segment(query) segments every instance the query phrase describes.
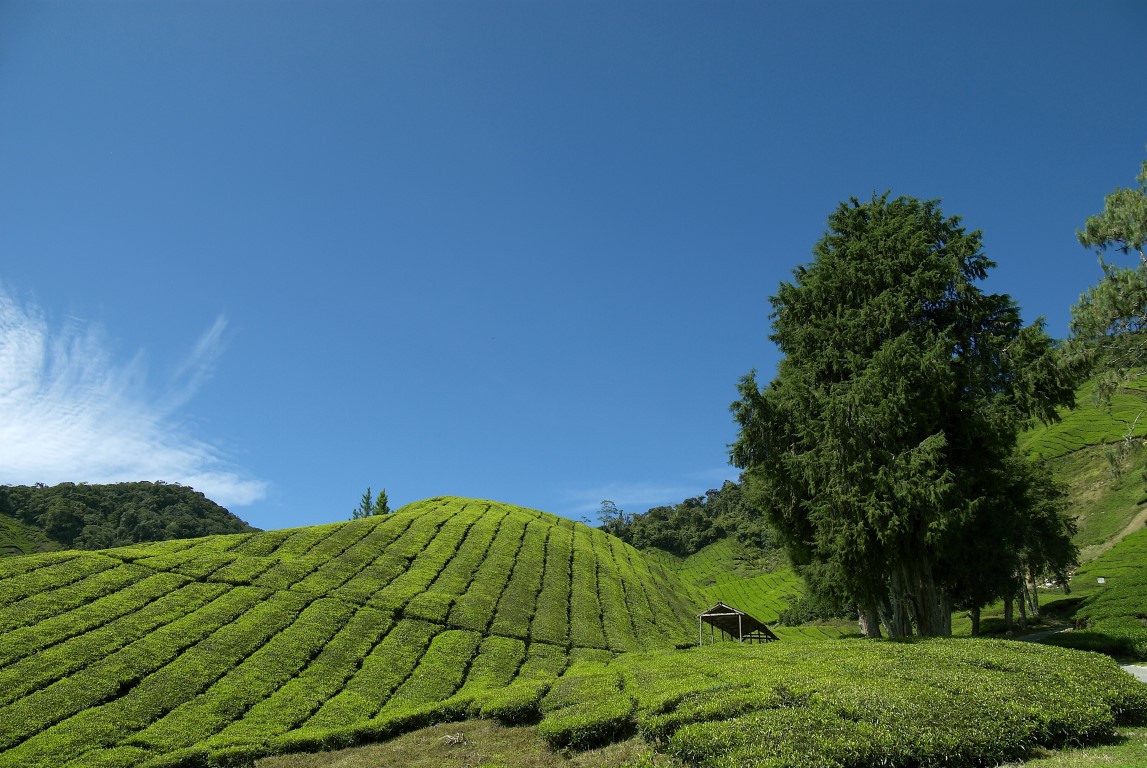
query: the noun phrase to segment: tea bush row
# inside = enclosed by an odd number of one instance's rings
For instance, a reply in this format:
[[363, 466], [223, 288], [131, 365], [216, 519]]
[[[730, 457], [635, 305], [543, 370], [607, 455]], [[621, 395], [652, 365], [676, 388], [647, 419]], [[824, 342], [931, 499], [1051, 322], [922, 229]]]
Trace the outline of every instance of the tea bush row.
[[572, 529], [559, 525], [549, 527], [549, 534], [545, 546], [545, 560], [541, 591], [537, 597], [535, 610], [529, 626], [530, 641], [564, 645], [568, 644], [569, 614], [571, 595]]
[[31, 595], [0, 608], [0, 634], [19, 627], [30, 626], [49, 618], [74, 609], [123, 589], [151, 575], [152, 571], [142, 567], [113, 561], [114, 567], [99, 570], [69, 584]]
[[0, 723], [0, 749], [8, 749], [0, 763], [14, 765], [53, 764], [62, 755], [74, 754], [102, 741], [97, 725], [109, 713], [99, 705], [110, 702], [114, 705], [135, 691], [146, 678], [182, 656], [186, 651], [214, 635], [220, 628], [242, 619], [268, 596], [265, 592], [251, 588], [236, 588], [226, 592], [197, 610], [151, 632], [117, 651], [86, 666], [82, 674], [69, 676], [19, 699], [5, 708]]
[[172, 574], [154, 574], [110, 595], [106, 595], [76, 608], [47, 618], [32, 626], [23, 626], [6, 633], [0, 639], [0, 669], [16, 660], [97, 628], [137, 610], [183, 586], [188, 580], [184, 577]]
[[[69, 585], [87, 577], [120, 565], [119, 561], [102, 555], [94, 554], [87, 554], [75, 557], [66, 558], [54, 563], [49, 562], [37, 569], [15, 574], [0, 580], [0, 605], [7, 606], [34, 595]], [[11, 562], [28, 562], [27, 558], [6, 558], [1, 561], [6, 567]]]
[[363, 660], [361, 667], [346, 683], [342, 690], [323, 704], [304, 724], [304, 728], [332, 728], [362, 720], [373, 718], [382, 706], [414, 670], [438, 629], [435, 625], [415, 620], [406, 619], [397, 623]]
[[1019, 758], [1034, 747], [1094, 742], [1111, 735], [1116, 722], [1137, 722], [1147, 717], [1147, 692], [1107, 659], [1040, 647], [989, 641], [937, 641], [912, 644], [846, 642], [757, 646], [721, 645], [677, 653], [630, 654], [619, 659], [637, 701], [636, 723], [642, 732], [679, 758], [701, 765], [821, 765], [844, 766], [891, 765], [976, 765]]
[[531, 521], [526, 526], [522, 545], [515, 559], [509, 581], [497, 603], [495, 615], [490, 631], [494, 634], [526, 639], [542, 587], [546, 559], [547, 539], [554, 528], [539, 521]]
[[381, 609], [401, 610], [413, 599], [427, 590], [453, 557], [469, 530], [482, 516], [482, 509], [466, 507], [449, 517], [423, 551], [417, 554], [407, 568], [370, 599], [370, 604]]
[[302, 610], [294, 621], [272, 636], [247, 658], [225, 670], [223, 675], [204, 692], [175, 708], [164, 717], [128, 739], [126, 743], [162, 752], [173, 751], [203, 741], [216, 734], [241, 717], [253, 706], [283, 686], [314, 658], [342, 624], [349, 620], [353, 607], [340, 601], [320, 598]]
[[544, 715], [537, 732], [554, 747], [584, 749], [611, 742], [627, 734], [633, 727], [631, 716], [636, 702], [624, 689], [624, 684], [619, 670], [599, 662], [576, 662], [570, 666], [541, 701], [541, 710]]
[[[0, 706], [7, 705], [55, 682], [101, 661], [128, 645], [144, 638], [164, 626], [196, 611], [225, 592], [223, 586], [192, 583], [181, 587], [173, 584], [170, 593], [158, 595], [138, 609], [99, 627], [23, 657], [0, 671]], [[8, 649], [17, 645], [19, 651], [28, 650], [35, 638], [29, 638], [29, 643], [20, 642], [28, 635], [16, 631], [0, 639], [0, 648]], [[169, 574], [159, 574], [147, 581], [160, 586], [173, 577]], [[97, 602], [105, 602], [122, 594], [118, 594]]]
[[478, 567], [463, 596], [453, 604], [447, 621], [452, 625], [485, 633], [493, 622], [497, 605], [508, 586], [519, 553], [524, 544], [524, 537], [529, 518], [521, 514], [509, 514], [504, 519], [490, 548]]
[[486, 511], [479, 516], [458, 545], [455, 553], [424, 592], [414, 597], [404, 609], [408, 615], [437, 623], [445, 623], [452, 607], [460, 596], [466, 592], [488, 552], [503, 520], [508, 512], [505, 508]]

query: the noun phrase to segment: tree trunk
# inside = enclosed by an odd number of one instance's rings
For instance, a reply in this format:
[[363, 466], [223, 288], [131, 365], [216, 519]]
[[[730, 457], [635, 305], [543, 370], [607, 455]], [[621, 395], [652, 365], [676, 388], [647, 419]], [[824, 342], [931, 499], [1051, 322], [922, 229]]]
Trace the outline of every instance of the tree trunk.
[[945, 589], [936, 583], [930, 565], [926, 560], [912, 565], [910, 571], [906, 565], [901, 583], [909, 587], [908, 597], [917, 632], [921, 636], [951, 636], [951, 611], [950, 600]]
[[971, 635], [977, 638], [980, 634], [980, 619], [981, 609], [978, 605], [971, 608]]
[[882, 601], [878, 608], [884, 628], [890, 638], [908, 637], [913, 634], [912, 621], [909, 605], [910, 601], [903, 587], [903, 582], [894, 571], [890, 582], [887, 598]]
[[1038, 597], [1037, 586], [1034, 573], [1029, 569], [1027, 572], [1030, 602], [1031, 615], [1034, 621], [1038, 622], [1041, 620], [1040, 607]]
[[1017, 601], [1019, 612], [1019, 622], [1018, 622], [1020, 629], [1026, 630], [1027, 626], [1027, 611], [1026, 588], [1021, 584], [1020, 594]]
[[881, 638], [881, 633], [879, 616], [875, 608], [857, 605], [858, 617], [858, 622], [862, 636], [870, 638]]
[[1005, 625], [1006, 631], [1010, 632], [1013, 628], [1013, 595], [1009, 595], [1004, 598]]

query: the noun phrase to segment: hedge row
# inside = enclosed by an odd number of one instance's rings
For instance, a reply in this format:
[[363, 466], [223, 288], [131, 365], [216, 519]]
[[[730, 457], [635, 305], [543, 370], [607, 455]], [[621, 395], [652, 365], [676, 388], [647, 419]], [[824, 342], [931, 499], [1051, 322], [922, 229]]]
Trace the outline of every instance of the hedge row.
[[241, 717], [253, 706], [283, 686], [314, 658], [342, 624], [346, 622], [353, 610], [347, 603], [329, 599], [318, 599], [299, 613], [297, 619], [275, 634], [243, 661], [230, 667], [210, 688], [171, 711], [164, 717], [128, 739], [127, 744], [163, 752], [173, 751], [203, 741], [216, 734]]
[[445, 623], [452, 607], [460, 596], [468, 589], [489, 549], [507, 512], [505, 508], [494, 510], [484, 510], [467, 531], [464, 537], [457, 545], [455, 552], [425, 591], [411, 599], [404, 609], [407, 615], [438, 623]]
[[[151, 632], [121, 649], [86, 666], [81, 674], [71, 675], [18, 700], [5, 708], [0, 724], [0, 749], [12, 748], [3, 757], [14, 765], [52, 765], [62, 755], [75, 754], [94, 745], [106, 743], [99, 724], [112, 710], [99, 706], [108, 702], [112, 708], [137, 691], [144, 680], [182, 656], [185, 651], [214, 636], [220, 628], [243, 619], [267, 597], [265, 592], [251, 588], [236, 588], [226, 592], [197, 610]], [[163, 713], [152, 712], [151, 720]]]
[[531, 521], [526, 526], [522, 546], [515, 559], [509, 582], [498, 601], [494, 620], [490, 628], [490, 633], [524, 639], [529, 638], [529, 630], [543, 584], [547, 539], [554, 528], [539, 521]]
[[572, 532], [569, 528], [560, 525], [550, 526], [545, 548], [545, 558], [541, 591], [537, 598], [535, 610], [529, 626], [530, 641], [566, 645], [569, 640], [569, 616], [571, 588]]
[[98, 570], [77, 581], [57, 588], [34, 594], [0, 608], [0, 634], [21, 627], [30, 626], [49, 618], [74, 609], [123, 589], [151, 575], [152, 571], [142, 567], [120, 563], [109, 558], [99, 558], [113, 563], [114, 567]]
[[454, 556], [460, 543], [464, 539], [470, 528], [481, 517], [481, 509], [462, 508], [448, 518], [431, 541], [414, 558], [406, 569], [371, 598], [370, 604], [381, 609], [402, 610], [415, 597], [426, 591]]
[[[0, 667], [71, 638], [96, 629], [141, 608], [186, 584], [187, 578], [172, 574], [155, 574], [139, 581], [122, 590], [102, 597], [71, 610], [47, 618], [32, 626], [20, 627], [4, 634], [0, 641]], [[0, 692], [5, 687], [0, 684]]]
[[637, 700], [636, 722], [641, 731], [678, 758], [700, 766], [869, 765], [969, 766], [1013, 760], [1028, 754], [1033, 747], [1093, 743], [1111, 735], [1116, 724], [1147, 720], [1147, 691], [1107, 659], [1008, 641], [948, 641], [897, 644], [846, 642], [757, 646], [727, 644], [674, 653], [629, 654], [616, 661]]
[[625, 690], [620, 671], [598, 662], [574, 662], [540, 703], [544, 718], [538, 726], [538, 733], [554, 747], [584, 749], [607, 743], [625, 735], [634, 727], [631, 717], [635, 704], [633, 699]]
[[363, 660], [361, 668], [348, 681], [340, 692], [325, 702], [301, 727], [310, 729], [327, 729], [347, 726], [361, 720], [373, 718], [393, 693], [412, 673], [439, 628], [426, 622], [406, 619], [397, 623]]
[[486, 633], [494, 620], [498, 602], [507, 589], [519, 554], [522, 549], [528, 520], [523, 514], [511, 514], [503, 519], [496, 536], [463, 595], [455, 602], [448, 617], [449, 624], [471, 630]]
[[[8, 606], [28, 597], [69, 585], [89, 576], [120, 565], [120, 561], [98, 554], [87, 554], [76, 557], [73, 553], [72, 557], [61, 559], [57, 562], [50, 562], [37, 569], [14, 574], [0, 581], [0, 606]], [[0, 563], [10, 568], [9, 563], [36, 562], [25, 558], [4, 558]]]
[[261, 701], [253, 705], [243, 717], [227, 726], [217, 735], [207, 740], [208, 745], [216, 747], [254, 742], [262, 743], [298, 727], [314, 714], [322, 705], [341, 691], [347, 682], [359, 669], [374, 647], [393, 625], [389, 617], [371, 608], [359, 607], [354, 614], [303, 670]]
[[[0, 706], [9, 704], [51, 684], [101, 661], [128, 645], [144, 638], [166, 625], [190, 614], [221, 595], [225, 590], [222, 586], [193, 583], [181, 587], [171, 580], [178, 578], [170, 574], [158, 574], [142, 583], [159, 588], [167, 586], [171, 589], [167, 594], [153, 594], [151, 600], [138, 609], [104, 625], [27, 655], [0, 671]], [[27, 632], [17, 631], [4, 636], [0, 643], [0, 648], [9, 649], [14, 647], [21, 652], [34, 649], [34, 627]], [[148, 592], [133, 589], [132, 601], [147, 597]], [[121, 592], [91, 604], [114, 602]]]

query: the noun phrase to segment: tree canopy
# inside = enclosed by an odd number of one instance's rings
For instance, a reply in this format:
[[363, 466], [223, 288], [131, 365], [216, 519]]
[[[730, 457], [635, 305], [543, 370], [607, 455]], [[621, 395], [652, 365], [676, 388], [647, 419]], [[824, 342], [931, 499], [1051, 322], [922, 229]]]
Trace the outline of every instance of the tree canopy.
[[[1097, 250], [1103, 275], [1099, 283], [1084, 293], [1072, 311], [1072, 330], [1076, 350], [1087, 364], [1096, 366], [1100, 369], [1099, 393], [1107, 397], [1137, 369], [1142, 367], [1147, 356], [1147, 257], [1143, 251], [1147, 238], [1147, 160], [1136, 177], [1138, 188], [1118, 188], [1105, 197], [1103, 211], [1086, 219], [1083, 229], [1076, 232], [1080, 245]], [[1123, 267], [1109, 263], [1102, 256], [1109, 248], [1127, 254], [1136, 253], [1139, 259], [1134, 266]]]
[[141, 542], [253, 531], [258, 530], [192, 488], [173, 483], [129, 482], [110, 484], [63, 483], [53, 486], [0, 486], [0, 513], [42, 532], [48, 539], [60, 546], [78, 549], [100, 549]]
[[[1041, 322], [1023, 326], [1017, 305], [1006, 295], [985, 293], [976, 286], [994, 265], [982, 252], [980, 232], [966, 232], [957, 217], [945, 218], [937, 202], [886, 195], [841, 204], [829, 217], [827, 231], [814, 247], [814, 261], [798, 268], [772, 299], [772, 336], [783, 354], [776, 378], [762, 389], [753, 371], [742, 379], [732, 410], [741, 430], [730, 452], [734, 464], [743, 469], [750, 505], [765, 511], [799, 572], [817, 594], [837, 604], [856, 606], [867, 632], [877, 634], [880, 623], [893, 636], [950, 634], [950, 612], [956, 604], [982, 604], [1016, 587], [1031, 519], [1036, 509], [1056, 512], [1056, 491], [1015, 452], [1018, 430], [1034, 419], [1055, 420], [1057, 407], [1074, 403], [1074, 372], [1062, 365]], [[1064, 526], [1048, 531], [1042, 533], [1064, 544]], [[1051, 544], [1040, 551], [1061, 553]]]
[[630, 514], [618, 509], [612, 501], [604, 500], [598, 515], [602, 522], [601, 529], [642, 550], [655, 548], [681, 556], [687, 556], [720, 539], [730, 536], [736, 538], [750, 558], [760, 558], [777, 546], [771, 529], [760, 513], [749, 506], [740, 484], [727, 480], [720, 489], [710, 489], [702, 496], [686, 499], [678, 504], [653, 507], [643, 513]]

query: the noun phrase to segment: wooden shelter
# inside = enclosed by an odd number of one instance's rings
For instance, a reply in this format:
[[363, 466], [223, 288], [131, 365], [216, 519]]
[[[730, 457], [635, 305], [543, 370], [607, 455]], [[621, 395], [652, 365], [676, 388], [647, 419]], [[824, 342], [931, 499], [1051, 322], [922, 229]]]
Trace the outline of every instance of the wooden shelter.
[[703, 644], [704, 624], [710, 625], [711, 642], [716, 642], [715, 630], [721, 631], [724, 639], [725, 635], [740, 642], [751, 642], [765, 643], [775, 641], [779, 639], [764, 623], [746, 613], [719, 602], [711, 608], [698, 615], [699, 623], [699, 645]]

